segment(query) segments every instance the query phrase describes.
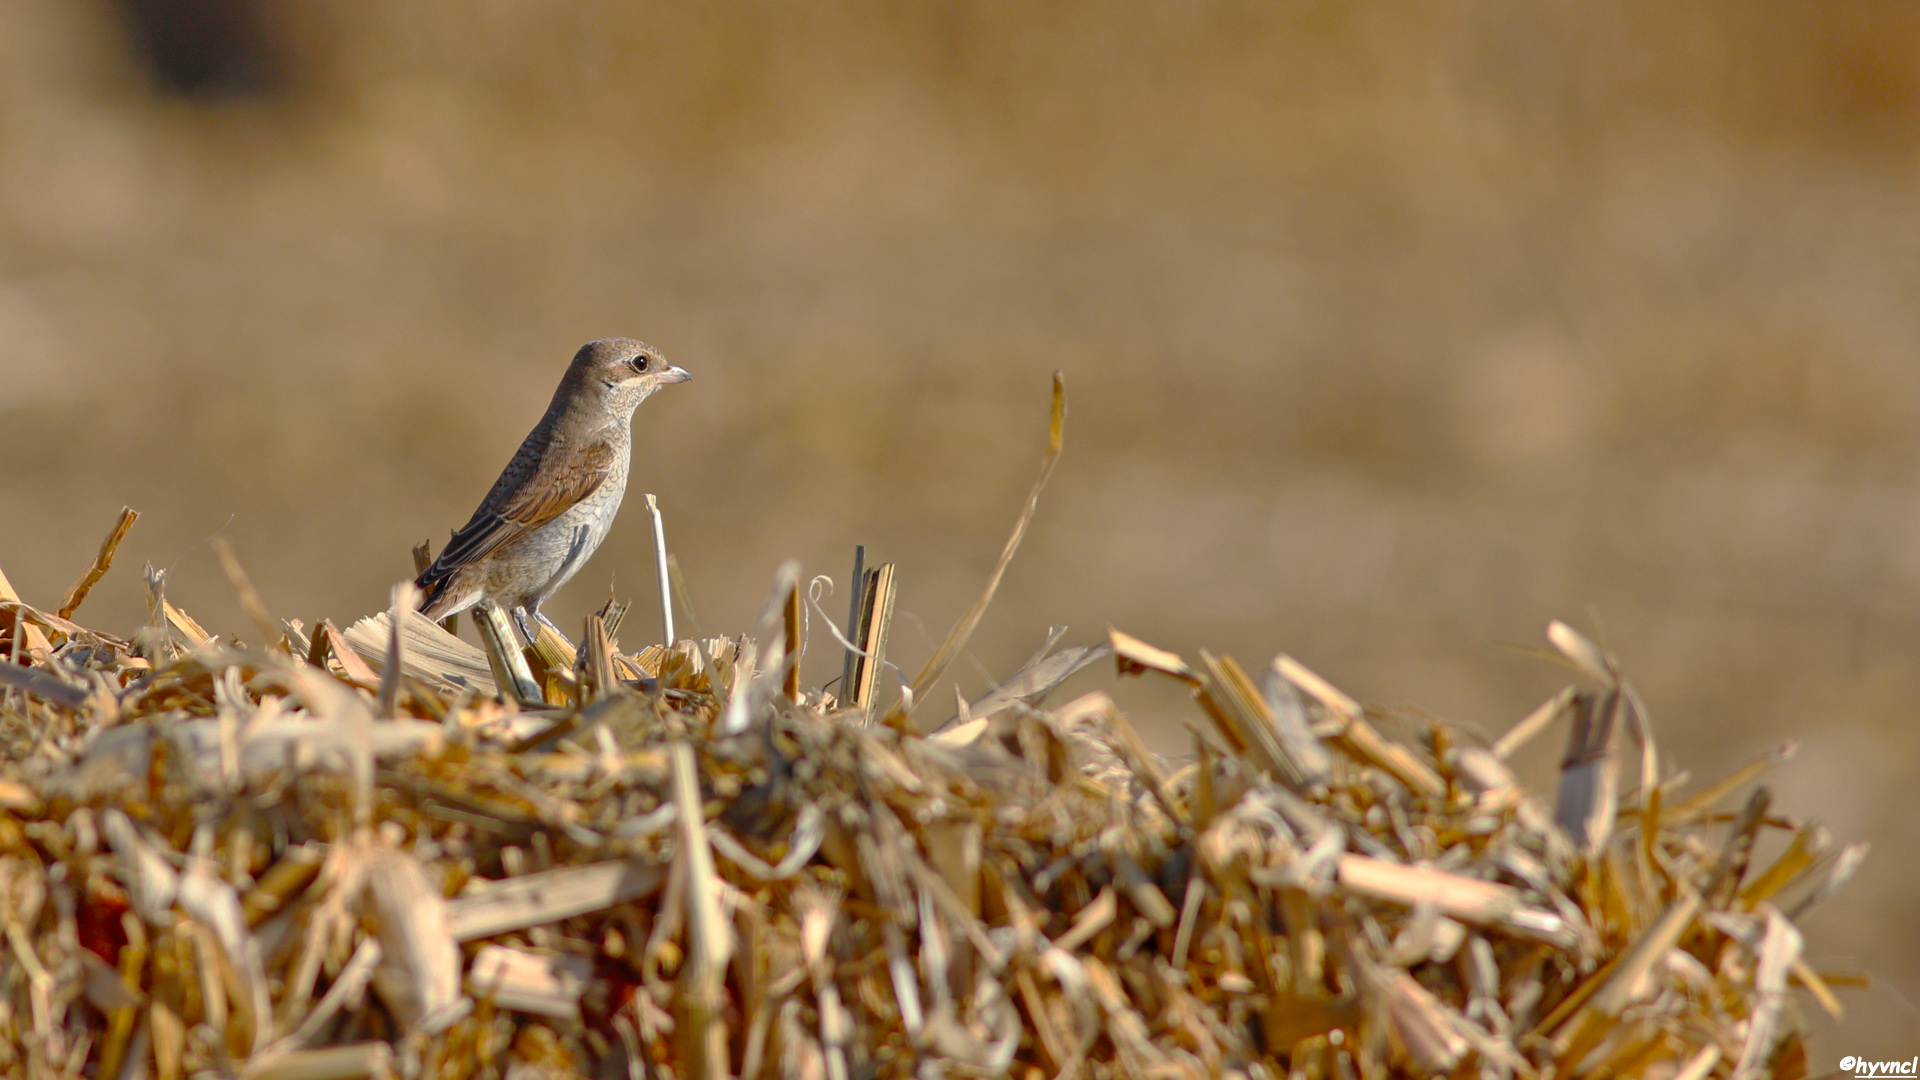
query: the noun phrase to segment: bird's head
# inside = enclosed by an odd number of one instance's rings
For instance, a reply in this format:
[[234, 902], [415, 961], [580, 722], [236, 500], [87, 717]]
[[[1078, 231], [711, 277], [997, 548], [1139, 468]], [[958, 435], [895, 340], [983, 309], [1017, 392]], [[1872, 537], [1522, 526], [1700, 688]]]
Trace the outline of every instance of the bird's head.
[[592, 342], [582, 347], [573, 359], [563, 386], [600, 402], [608, 412], [624, 418], [655, 390], [664, 385], [686, 381], [692, 377], [684, 369], [669, 363], [656, 348], [631, 338], [607, 338]]

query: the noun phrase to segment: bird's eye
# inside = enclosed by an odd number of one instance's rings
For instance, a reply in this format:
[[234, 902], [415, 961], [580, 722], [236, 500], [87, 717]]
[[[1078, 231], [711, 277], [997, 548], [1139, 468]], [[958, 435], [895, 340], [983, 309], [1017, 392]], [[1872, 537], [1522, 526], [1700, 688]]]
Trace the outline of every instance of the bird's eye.
[[650, 369], [650, 358], [643, 354], [634, 358], [631, 362], [632, 365], [637, 372], [644, 373]]

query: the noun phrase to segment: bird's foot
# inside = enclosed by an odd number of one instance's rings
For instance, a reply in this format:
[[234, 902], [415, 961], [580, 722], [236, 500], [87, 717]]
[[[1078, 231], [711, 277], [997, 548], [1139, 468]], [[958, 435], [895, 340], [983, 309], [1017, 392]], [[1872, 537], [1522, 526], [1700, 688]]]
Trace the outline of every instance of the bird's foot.
[[[540, 623], [552, 631], [563, 642], [577, 653], [577, 646], [548, 618], [536, 608], [531, 611], [532, 616]], [[535, 639], [530, 634], [529, 642]]]

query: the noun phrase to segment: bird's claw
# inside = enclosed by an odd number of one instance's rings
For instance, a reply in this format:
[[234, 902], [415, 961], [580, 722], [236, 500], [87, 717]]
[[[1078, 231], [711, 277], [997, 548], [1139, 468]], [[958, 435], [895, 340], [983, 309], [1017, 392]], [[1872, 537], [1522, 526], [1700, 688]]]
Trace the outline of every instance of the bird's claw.
[[[524, 620], [527, 614], [554, 633], [566, 645], [577, 652], [577, 646], [542, 612], [536, 609], [529, 613], [522, 609], [516, 609], [516, 618]], [[528, 622], [522, 621], [519, 626], [530, 644], [537, 641], [538, 634], [531, 630]]]

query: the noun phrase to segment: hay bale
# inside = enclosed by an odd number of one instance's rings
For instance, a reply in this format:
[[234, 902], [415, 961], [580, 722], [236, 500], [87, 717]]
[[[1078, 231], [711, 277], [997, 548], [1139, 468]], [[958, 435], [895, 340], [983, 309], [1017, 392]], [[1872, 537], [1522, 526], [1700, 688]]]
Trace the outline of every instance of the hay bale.
[[[1412, 744], [1391, 740], [1362, 706], [1284, 655], [1254, 680], [1230, 657], [1183, 658], [1124, 635], [1045, 656], [936, 730], [922, 734], [906, 701], [843, 703], [798, 677], [798, 575], [785, 574], [757, 635], [624, 652], [592, 618], [578, 656], [558, 643], [491, 657], [423, 619], [382, 616], [342, 631], [288, 622], [263, 644], [207, 634], [149, 581], [153, 623], [128, 640], [72, 622], [84, 585], [57, 614], [30, 607], [0, 583], [0, 1071], [21, 1076], [776, 1076], [1742, 1076], [1805, 1073], [1796, 992], [1837, 1013], [1830, 981], [1807, 966], [1793, 921], [1848, 878], [1863, 853], [1771, 808], [1765, 788], [1722, 810], [1785, 751], [1699, 790], [1684, 791], [1660, 769], [1646, 711], [1609, 656], [1560, 623], [1548, 635], [1582, 678], [1490, 746], [1437, 721]], [[1191, 764], [1153, 757], [1105, 691], [1047, 705], [1062, 679], [1092, 663], [1189, 685], [1202, 714]], [[1520, 788], [1504, 759], [1560, 719], [1571, 745], [1553, 806]], [[1752, 862], [1757, 838], [1772, 830], [1791, 840], [1766, 866]], [[1637, 779], [1618, 795], [1622, 743], [1636, 751]]]

